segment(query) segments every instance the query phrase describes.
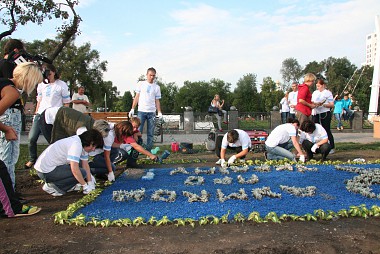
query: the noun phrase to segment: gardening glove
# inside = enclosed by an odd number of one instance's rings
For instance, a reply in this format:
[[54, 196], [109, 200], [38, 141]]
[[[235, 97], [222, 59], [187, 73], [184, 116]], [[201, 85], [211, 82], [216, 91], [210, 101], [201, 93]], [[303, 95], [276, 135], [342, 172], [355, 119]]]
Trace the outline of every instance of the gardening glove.
[[83, 193], [84, 195], [85, 193], [85, 195], [90, 193], [93, 189], [91, 188], [89, 184], [85, 183], [87, 184], [82, 185]]
[[129, 112], [129, 118], [131, 118], [134, 114], [134, 109], [131, 109]]
[[316, 153], [316, 150], [320, 147], [316, 144], [314, 144], [311, 149], [312, 152], [315, 153]]
[[115, 181], [115, 178], [113, 170], [112, 172], [109, 172], [107, 176], [108, 180], [108, 181], [113, 182], [111, 181]]
[[161, 112], [157, 112], [159, 113], [157, 115], [160, 120], [164, 117], [163, 116]]
[[120, 149], [122, 149], [126, 151], [127, 152], [129, 152], [131, 149], [133, 147], [129, 144], [121, 144], [120, 147]]
[[228, 164], [228, 166], [232, 165], [236, 159], [236, 156], [234, 155], [231, 157], [230, 157], [227, 164]]

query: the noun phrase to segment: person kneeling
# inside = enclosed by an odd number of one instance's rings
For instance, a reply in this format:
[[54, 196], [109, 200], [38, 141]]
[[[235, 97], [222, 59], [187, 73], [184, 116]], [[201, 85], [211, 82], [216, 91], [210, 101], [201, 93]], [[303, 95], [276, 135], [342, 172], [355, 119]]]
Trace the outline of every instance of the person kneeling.
[[306, 152], [309, 160], [313, 159], [313, 154], [322, 154], [322, 161], [325, 161], [327, 156], [331, 149], [328, 139], [327, 133], [324, 128], [320, 124], [316, 124], [310, 120], [305, 120], [301, 125], [300, 129], [301, 131], [300, 142], [303, 148]]
[[[245, 131], [238, 129], [228, 131], [224, 136], [218, 136], [216, 140], [216, 154], [220, 159], [215, 163], [224, 166], [229, 166], [233, 164], [237, 158], [244, 160], [249, 151], [251, 147], [251, 141], [249, 135]], [[229, 158], [228, 162], [225, 161], [226, 149], [230, 149], [236, 151], [237, 153]]]
[[[42, 188], [46, 192], [54, 196], [60, 196], [68, 192], [80, 189], [78, 183], [80, 184], [83, 190], [83, 194], [87, 194], [95, 189], [95, 180], [91, 174], [88, 162], [88, 153], [95, 150], [95, 148], [103, 147], [103, 137], [99, 131], [93, 129], [84, 132], [80, 135], [76, 135], [56, 141], [44, 150], [37, 160], [34, 166], [38, 175], [45, 183]], [[82, 167], [78, 167], [80, 162]]]

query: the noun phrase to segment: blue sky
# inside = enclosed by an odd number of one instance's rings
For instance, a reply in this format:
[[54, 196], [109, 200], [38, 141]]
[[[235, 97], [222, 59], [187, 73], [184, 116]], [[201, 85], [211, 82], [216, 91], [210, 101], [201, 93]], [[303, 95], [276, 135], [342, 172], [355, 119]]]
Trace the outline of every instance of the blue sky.
[[[156, 68], [158, 76], [165, 82], [175, 82], [180, 88], [185, 80], [196, 81], [218, 78], [231, 83], [233, 88], [241, 77], [248, 73], [256, 73], [260, 85], [263, 78], [270, 76], [273, 80], [281, 82], [280, 68], [284, 59], [294, 57], [303, 66], [312, 61], [320, 61], [329, 57], [346, 57], [358, 67], [365, 61], [365, 41], [366, 35], [375, 31], [375, 15], [380, 15], [380, 0], [273, 0], [269, 1], [255, 0], [184, 1], [154, 0], [137, 1], [123, 0], [81, 0], [76, 12], [84, 19], [80, 25], [81, 34], [77, 39], [77, 45], [90, 41], [93, 49], [99, 50], [102, 60], [108, 60], [108, 70], [103, 77], [113, 82], [121, 93], [128, 90], [132, 91], [139, 76], [146, 73], [146, 69], [152, 66]], [[30, 25], [19, 28], [11, 37], [27, 40], [55, 38], [56, 21], [49, 21], [40, 26]]]

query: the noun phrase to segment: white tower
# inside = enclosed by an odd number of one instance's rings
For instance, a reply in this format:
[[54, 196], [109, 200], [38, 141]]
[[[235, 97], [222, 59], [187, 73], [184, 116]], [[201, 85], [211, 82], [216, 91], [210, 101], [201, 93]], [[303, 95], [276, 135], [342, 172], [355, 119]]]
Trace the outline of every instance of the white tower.
[[[375, 59], [373, 76], [371, 88], [371, 94], [369, 106], [369, 111], [368, 109], [369, 114], [368, 119], [370, 119], [373, 115], [377, 115], [378, 109], [379, 92], [380, 86], [380, 50], [378, 50]], [[377, 37], [377, 46], [379, 49], [380, 45], [380, 17], [378, 14], [375, 18], [375, 22]]]

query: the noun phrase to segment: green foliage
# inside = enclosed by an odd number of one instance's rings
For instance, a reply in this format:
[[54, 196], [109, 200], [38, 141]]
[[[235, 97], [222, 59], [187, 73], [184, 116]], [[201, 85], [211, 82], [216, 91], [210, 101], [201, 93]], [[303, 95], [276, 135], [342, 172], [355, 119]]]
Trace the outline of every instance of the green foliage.
[[286, 58], [282, 63], [282, 67], [280, 70], [280, 72], [284, 81], [284, 87], [280, 88], [284, 91], [289, 89], [289, 85], [293, 82], [298, 82], [302, 75], [302, 69], [298, 62], [295, 58]]
[[238, 109], [239, 111], [244, 112], [259, 112], [260, 110], [261, 100], [260, 96], [257, 91], [257, 78], [256, 74], [249, 73], [243, 76], [237, 83], [237, 87], [235, 88], [233, 98], [234, 98], [233, 103]]
[[260, 96], [262, 101], [261, 104], [261, 108], [260, 112], [269, 112], [272, 110], [273, 106], [277, 106], [281, 100], [284, 95], [283, 91], [277, 90], [276, 87], [276, 83], [269, 77], [267, 77], [263, 79], [263, 83], [261, 86], [261, 91]]

